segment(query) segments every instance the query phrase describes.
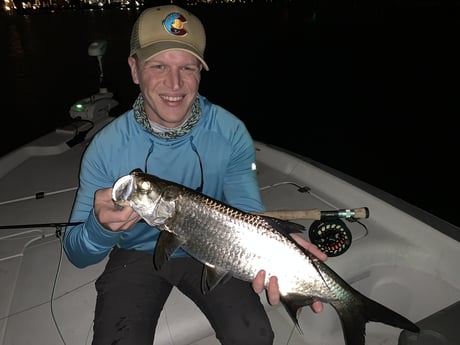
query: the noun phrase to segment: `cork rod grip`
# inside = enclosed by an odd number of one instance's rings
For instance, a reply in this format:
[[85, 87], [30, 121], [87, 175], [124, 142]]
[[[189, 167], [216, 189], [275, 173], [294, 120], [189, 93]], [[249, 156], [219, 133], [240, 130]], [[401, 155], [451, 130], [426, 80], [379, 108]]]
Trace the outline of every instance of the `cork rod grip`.
[[260, 215], [268, 216], [285, 220], [303, 219], [320, 220], [329, 219], [346, 218], [350, 218], [361, 219], [369, 217], [369, 211], [367, 207], [360, 207], [362, 208], [348, 209], [342, 209], [330, 211], [322, 211], [318, 209], [298, 210], [287, 210], [269, 211], [257, 213], [253, 213]]

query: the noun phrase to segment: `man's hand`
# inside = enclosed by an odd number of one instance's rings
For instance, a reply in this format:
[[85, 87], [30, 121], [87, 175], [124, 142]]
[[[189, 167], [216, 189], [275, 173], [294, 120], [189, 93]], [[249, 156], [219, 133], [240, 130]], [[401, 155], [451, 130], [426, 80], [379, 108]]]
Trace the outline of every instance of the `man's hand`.
[[119, 231], [128, 230], [142, 218], [130, 207], [117, 208], [112, 199], [112, 188], [107, 188], [96, 191], [94, 202], [94, 209], [95, 215], [100, 224], [105, 228], [112, 231]]
[[[278, 280], [276, 276], [271, 276], [269, 279], [269, 283], [267, 289], [267, 296], [268, 300], [271, 305], [275, 305], [279, 304], [280, 300], [280, 295], [278, 283]], [[315, 245], [307, 241], [298, 235], [296, 234], [291, 234], [291, 237], [299, 244], [311, 253], [324, 262], [327, 259], [327, 255], [319, 250]], [[258, 273], [252, 283], [252, 287], [256, 293], [260, 293], [265, 289], [265, 284], [266, 272], [262, 270], [258, 272]], [[313, 311], [317, 313], [321, 312], [323, 309], [323, 305], [320, 301], [315, 301], [311, 306]]]

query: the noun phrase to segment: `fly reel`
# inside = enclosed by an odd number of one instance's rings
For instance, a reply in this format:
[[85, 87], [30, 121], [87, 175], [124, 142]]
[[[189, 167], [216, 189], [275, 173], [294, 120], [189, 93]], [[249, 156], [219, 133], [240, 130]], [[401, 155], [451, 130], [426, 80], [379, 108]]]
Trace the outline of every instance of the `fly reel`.
[[315, 220], [311, 225], [309, 229], [309, 237], [311, 242], [316, 245], [319, 249], [330, 257], [339, 256], [348, 250], [351, 245], [352, 240], [352, 236], [351, 232], [342, 220], [338, 219], [332, 220]]

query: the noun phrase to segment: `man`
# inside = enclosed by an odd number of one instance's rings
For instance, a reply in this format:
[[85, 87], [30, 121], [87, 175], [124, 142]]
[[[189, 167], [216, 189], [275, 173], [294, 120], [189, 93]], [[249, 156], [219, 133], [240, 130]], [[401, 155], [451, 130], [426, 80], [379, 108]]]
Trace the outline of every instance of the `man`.
[[[130, 55], [128, 61], [134, 83], [139, 85], [140, 93], [131, 110], [120, 116], [98, 133], [89, 145], [81, 162], [80, 183], [70, 221], [81, 221], [85, 223], [67, 229], [64, 239], [64, 247], [69, 260], [79, 268], [98, 263], [109, 255], [107, 266], [96, 282], [97, 298], [94, 322], [93, 345], [115, 344], [120, 345], [152, 345], [158, 319], [164, 304], [174, 286], [195, 302], [209, 320], [222, 344], [268, 345], [273, 343], [273, 331], [258, 294], [264, 290], [265, 273], [261, 270], [252, 285], [234, 278], [204, 295], [201, 291], [202, 264], [181, 250], [176, 251], [160, 270], [154, 270], [152, 254], [160, 232], [144, 223], [130, 207], [116, 208], [111, 198], [111, 188], [115, 180], [135, 168], [196, 189], [207, 195], [246, 211], [265, 211], [260, 197], [255, 165], [255, 148], [251, 137], [243, 123], [231, 113], [214, 104], [198, 93], [202, 69], [209, 70], [204, 58], [205, 32], [200, 20], [191, 13], [177, 6], [167, 5], [147, 9], [141, 13], [132, 30]], [[279, 294], [276, 277], [271, 277], [267, 292], [270, 303], [279, 304]], [[314, 246], [297, 237], [299, 242], [316, 255], [324, 257]], [[320, 312], [322, 306], [319, 302], [313, 309]]]

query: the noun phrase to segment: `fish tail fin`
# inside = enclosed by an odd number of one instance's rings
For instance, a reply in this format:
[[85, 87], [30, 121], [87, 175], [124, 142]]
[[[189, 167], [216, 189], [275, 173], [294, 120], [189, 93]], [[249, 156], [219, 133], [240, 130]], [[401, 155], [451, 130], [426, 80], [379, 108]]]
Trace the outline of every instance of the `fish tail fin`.
[[364, 296], [363, 297], [365, 298], [364, 303], [365, 314], [368, 320], [371, 321], [384, 323], [388, 325], [406, 330], [413, 332], [419, 332], [420, 330], [418, 326], [408, 319], [400, 314], [379, 303]]
[[344, 308], [336, 308], [341, 322], [344, 337], [346, 345], [365, 345], [365, 326], [367, 321], [366, 317], [358, 312], [347, 310]]
[[370, 321], [381, 323], [413, 332], [417, 333], [420, 331], [419, 327], [402, 315], [375, 301], [370, 299], [363, 295], [360, 295], [357, 302], [358, 307], [354, 309], [350, 308], [348, 302], [335, 302], [331, 303], [339, 315], [343, 330], [346, 345], [365, 345], [365, 324]]

